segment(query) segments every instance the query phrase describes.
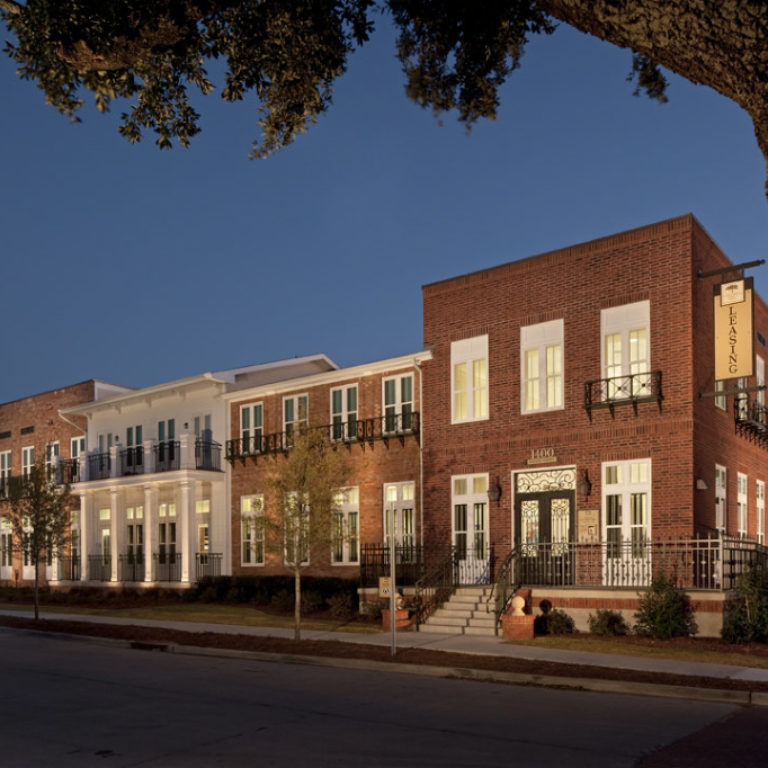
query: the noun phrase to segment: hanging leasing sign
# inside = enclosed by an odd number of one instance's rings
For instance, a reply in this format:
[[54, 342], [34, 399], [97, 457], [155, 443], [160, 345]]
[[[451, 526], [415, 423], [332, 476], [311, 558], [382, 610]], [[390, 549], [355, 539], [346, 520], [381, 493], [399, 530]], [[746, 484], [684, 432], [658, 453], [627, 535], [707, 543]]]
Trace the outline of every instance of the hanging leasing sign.
[[753, 282], [751, 278], [719, 284], [715, 286], [714, 304], [715, 348], [715, 380], [721, 380], [752, 376], [754, 364], [753, 299]]

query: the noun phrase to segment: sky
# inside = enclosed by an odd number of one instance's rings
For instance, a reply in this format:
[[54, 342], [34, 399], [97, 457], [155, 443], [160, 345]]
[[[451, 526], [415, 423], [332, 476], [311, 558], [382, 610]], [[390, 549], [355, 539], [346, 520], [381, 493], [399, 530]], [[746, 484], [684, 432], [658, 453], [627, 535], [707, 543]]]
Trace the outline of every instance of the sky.
[[[764, 192], [765, 168], [748, 115], [728, 99], [669, 74], [668, 104], [632, 97], [631, 54], [562, 26], [552, 36], [532, 39], [521, 64], [502, 89], [498, 121], [478, 123], [470, 133], [449, 114], [440, 120], [407, 99], [390, 26], [382, 19], [371, 42], [352, 56], [347, 73], [336, 83], [332, 109], [292, 145], [263, 161], [246, 158], [258, 130], [256, 102], [225, 104], [215, 95], [199, 100], [203, 131], [188, 149], [158, 150], [151, 136], [133, 146], [116, 133], [119, 111], [105, 117], [89, 107], [75, 126], [46, 105], [36, 85], [17, 79], [11, 59], [0, 57], [0, 318], [0, 403], [93, 378], [140, 388], [205, 372], [322, 352], [343, 367], [413, 353], [423, 348], [421, 285], [692, 212], [735, 264], [766, 257], [768, 206]], [[768, 267], [752, 270], [759, 293], [768, 297]]]

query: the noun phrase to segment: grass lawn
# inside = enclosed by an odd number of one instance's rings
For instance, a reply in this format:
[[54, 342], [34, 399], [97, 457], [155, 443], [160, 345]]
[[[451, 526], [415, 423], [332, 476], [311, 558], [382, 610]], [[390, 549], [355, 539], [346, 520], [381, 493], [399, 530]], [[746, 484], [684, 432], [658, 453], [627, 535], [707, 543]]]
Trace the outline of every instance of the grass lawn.
[[[117, 617], [127, 619], [146, 619], [162, 621], [183, 621], [213, 624], [293, 628], [293, 616], [265, 612], [249, 606], [207, 603], [181, 603], [166, 605], [133, 607], [129, 608], [101, 608], [72, 605], [40, 605], [41, 613], [57, 613], [96, 616]], [[381, 628], [379, 624], [356, 621], [348, 622], [302, 617], [302, 629], [325, 631], [331, 632], [336, 631], [366, 633], [380, 632]], [[0, 605], [1, 609], [33, 611], [33, 605], [14, 602]]]
[[717, 639], [678, 638], [668, 641], [662, 641], [629, 636], [625, 638], [605, 638], [584, 634], [540, 636], [531, 641], [512, 641], [516, 644], [563, 650], [592, 652], [709, 663], [761, 668], [768, 668], [768, 645], [755, 646], [729, 644]]

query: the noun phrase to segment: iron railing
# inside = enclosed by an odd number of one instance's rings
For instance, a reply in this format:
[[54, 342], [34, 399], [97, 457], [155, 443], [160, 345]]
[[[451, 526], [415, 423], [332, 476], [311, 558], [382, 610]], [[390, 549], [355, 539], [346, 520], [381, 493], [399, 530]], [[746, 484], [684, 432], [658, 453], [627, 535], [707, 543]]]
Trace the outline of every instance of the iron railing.
[[124, 476], [144, 473], [144, 453], [143, 446], [133, 446], [127, 448], [121, 449], [118, 454], [118, 466], [120, 475]]
[[[413, 411], [402, 413], [385, 415], [380, 417], [364, 419], [356, 419], [311, 428], [325, 432], [331, 442], [344, 444], [372, 442], [376, 440], [387, 441], [392, 438], [404, 440], [407, 435], [418, 435], [420, 431], [420, 413]], [[244, 461], [246, 457], [287, 451], [291, 448], [293, 439], [291, 431], [266, 434], [259, 433], [244, 437], [227, 440], [225, 456], [228, 461], [232, 462], [238, 459]]]
[[109, 453], [99, 453], [97, 454], [92, 454], [88, 456], [88, 480], [108, 479], [111, 475], [111, 461]]
[[119, 556], [118, 567], [118, 581], [124, 581], [140, 582], [145, 580], [146, 574], [146, 568], [143, 551], [130, 552]]
[[88, 555], [88, 579], [91, 581], [111, 581], [112, 569], [111, 556], [106, 553], [101, 555]]
[[590, 381], [585, 383], [584, 398], [584, 407], [590, 419], [594, 409], [607, 408], [613, 413], [615, 407], [623, 405], [631, 405], [637, 413], [638, 404], [644, 402], [657, 402], [661, 408], [662, 394], [662, 373], [658, 370]]
[[57, 558], [57, 580], [62, 581], [79, 581], [81, 578], [81, 567], [79, 555], [72, 555]]
[[217, 442], [198, 438], [195, 442], [195, 461], [197, 469], [216, 471], [221, 471], [221, 445]]
[[[366, 543], [361, 546], [360, 571], [361, 586], [366, 587], [378, 586], [379, 577], [389, 577], [391, 573], [390, 560], [390, 547], [384, 544], [374, 544]], [[424, 548], [416, 545], [396, 545], [395, 550], [395, 559], [396, 581], [397, 585], [412, 586], [425, 575], [426, 569]]]
[[80, 466], [80, 462], [78, 458], [72, 458], [68, 459], [61, 459], [57, 465], [56, 474], [56, 482], [60, 485], [77, 483], [80, 479], [79, 472]]
[[758, 400], [745, 395], [741, 395], [734, 398], [734, 417], [737, 432], [758, 443], [763, 447], [768, 447], [768, 410], [765, 405]]
[[155, 472], [173, 471], [180, 469], [180, 442], [173, 440], [157, 442], [153, 447]]
[[196, 582], [205, 577], [216, 577], [221, 576], [222, 553], [201, 553], [197, 552], [195, 558], [195, 572]]
[[180, 581], [181, 577], [181, 553], [170, 552], [153, 553], [153, 572], [155, 581], [163, 581], [167, 582]]
[[456, 590], [459, 584], [459, 571], [456, 553], [453, 549], [449, 554], [445, 556], [415, 583], [416, 625], [418, 630], [434, 611], [447, 601]]

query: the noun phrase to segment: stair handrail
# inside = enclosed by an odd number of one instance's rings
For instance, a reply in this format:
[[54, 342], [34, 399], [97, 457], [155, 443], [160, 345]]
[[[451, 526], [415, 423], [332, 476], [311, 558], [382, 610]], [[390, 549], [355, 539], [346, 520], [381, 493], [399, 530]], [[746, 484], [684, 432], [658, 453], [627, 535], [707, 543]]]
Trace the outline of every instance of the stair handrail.
[[417, 581], [415, 585], [416, 623], [417, 630], [442, 603], [446, 602], [455, 591], [458, 585], [458, 566], [456, 552], [452, 549], [450, 554], [446, 557], [434, 568]]
[[513, 548], [504, 559], [498, 569], [495, 581], [487, 601], [489, 605], [493, 600], [495, 617], [494, 632], [498, 635], [502, 617], [519, 586], [515, 578], [515, 565], [518, 554], [517, 549]]

